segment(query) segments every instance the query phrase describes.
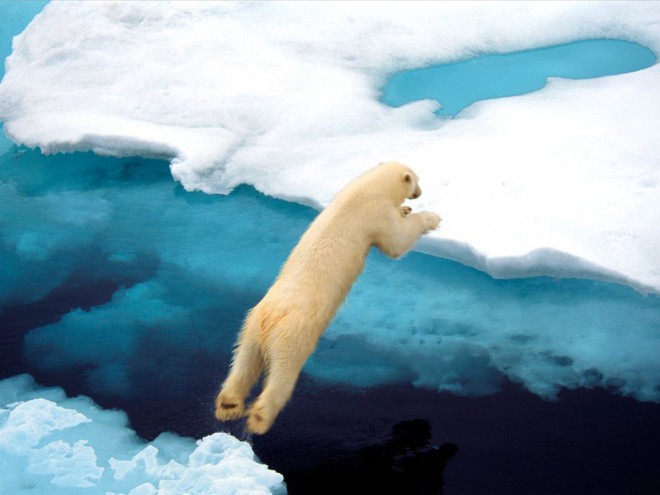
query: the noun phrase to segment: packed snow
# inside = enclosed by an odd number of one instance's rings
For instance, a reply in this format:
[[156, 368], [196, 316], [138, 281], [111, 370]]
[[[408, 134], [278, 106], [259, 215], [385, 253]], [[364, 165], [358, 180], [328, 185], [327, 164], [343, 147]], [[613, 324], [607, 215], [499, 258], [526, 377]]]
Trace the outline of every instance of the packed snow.
[[392, 109], [378, 100], [386, 78], [400, 70], [465, 59], [480, 53], [502, 53], [592, 38], [633, 40], [660, 54], [660, 3], [646, 2], [377, 3], [225, 2], [52, 2], [15, 41], [0, 90], [0, 119], [12, 140], [48, 152], [87, 150], [115, 156], [136, 155], [171, 159], [171, 172], [189, 190], [226, 194], [240, 184], [251, 184], [265, 194], [322, 208], [348, 179], [381, 161], [395, 159], [410, 164], [421, 177], [424, 194], [412, 207], [440, 212], [444, 225], [417, 246], [418, 250], [461, 262], [501, 278], [547, 275], [594, 278], [629, 284], [641, 291], [660, 292], [660, 141], [659, 65], [629, 74], [579, 81], [552, 79], [543, 90], [522, 96], [479, 102], [452, 119], [440, 119], [433, 113], [439, 103], [425, 100]]
[[141, 441], [130, 428], [125, 414], [120, 411], [103, 410], [87, 397], [67, 397], [60, 388], [42, 388], [27, 374], [0, 381], [0, 461], [3, 467], [0, 476], [1, 493], [52, 495], [77, 493], [111, 495], [172, 495], [184, 493], [194, 495], [286, 493], [282, 476], [257, 461], [250, 445], [224, 433], [215, 433], [197, 441], [165, 432], [151, 442]]

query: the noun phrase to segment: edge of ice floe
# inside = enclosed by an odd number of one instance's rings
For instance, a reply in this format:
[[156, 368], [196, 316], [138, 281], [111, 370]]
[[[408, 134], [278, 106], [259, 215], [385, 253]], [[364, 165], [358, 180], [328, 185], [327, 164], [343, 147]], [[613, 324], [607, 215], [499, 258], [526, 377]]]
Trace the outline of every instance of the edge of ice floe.
[[[550, 247], [540, 247], [518, 255], [490, 256], [464, 241], [442, 237], [442, 226], [439, 231], [424, 237], [414, 246], [414, 251], [456, 262], [483, 272], [496, 279], [513, 279], [545, 276], [559, 278], [577, 278], [626, 285], [643, 294], [660, 293], [660, 289], [636, 279], [561, 250]], [[24, 141], [25, 146], [39, 149], [45, 154], [91, 151], [101, 156], [134, 157], [169, 160], [173, 178], [182, 183], [186, 190], [201, 190], [208, 193], [229, 194], [235, 186], [227, 185], [225, 189], [206, 190], [198, 184], [191, 184], [187, 166], [187, 160], [180, 146], [168, 144], [167, 139], [154, 140], [153, 135], [157, 133], [175, 143], [191, 138], [199, 139], [198, 135], [188, 134], [185, 130], [145, 123], [118, 122], [124, 119], [115, 119], [116, 130], [121, 125], [141, 130], [126, 134], [119, 132], [114, 134], [89, 132], [76, 139], [66, 138], [43, 143], [37, 139]], [[319, 211], [323, 209], [323, 204], [311, 197], [286, 194], [270, 194], [260, 191], [261, 193], [283, 201], [297, 203]], [[233, 138], [226, 136], [214, 136], [220, 139], [220, 146], [226, 146]], [[208, 167], [209, 173], [222, 174], [222, 168]], [[10, 128], [8, 132], [9, 137], [14, 139]], [[218, 134], [215, 128], [209, 133]]]
[[488, 256], [466, 242], [434, 236], [420, 239], [415, 247], [415, 251], [425, 254], [457, 262], [485, 273], [495, 279], [511, 279], [528, 278], [545, 276], [559, 279], [566, 278], [583, 279], [625, 285], [644, 295], [655, 293], [660, 293], [660, 289], [644, 283], [638, 280], [566, 252], [550, 247], [537, 248], [520, 255], [500, 256]]

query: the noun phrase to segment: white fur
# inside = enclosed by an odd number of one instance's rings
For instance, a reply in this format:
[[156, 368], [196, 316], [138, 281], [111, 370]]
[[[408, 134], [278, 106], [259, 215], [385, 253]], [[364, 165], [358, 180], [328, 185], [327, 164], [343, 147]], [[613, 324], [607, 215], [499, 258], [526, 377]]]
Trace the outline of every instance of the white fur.
[[430, 212], [411, 213], [410, 207], [401, 206], [406, 198], [415, 199], [421, 194], [417, 175], [406, 166], [393, 161], [379, 165], [350, 182], [317, 217], [292, 251], [275, 282], [264, 297], [248, 314], [239, 337], [230, 373], [216, 400], [216, 418], [223, 421], [237, 419], [244, 415], [244, 401], [263, 370], [266, 374], [263, 390], [248, 411], [247, 429], [254, 433], [263, 434], [271, 427], [276, 417], [291, 396], [301, 369], [316, 347], [319, 338], [328, 325], [364, 266], [370, 247], [375, 246], [391, 257], [398, 258], [405, 254], [421, 236], [439, 226], [440, 216]]

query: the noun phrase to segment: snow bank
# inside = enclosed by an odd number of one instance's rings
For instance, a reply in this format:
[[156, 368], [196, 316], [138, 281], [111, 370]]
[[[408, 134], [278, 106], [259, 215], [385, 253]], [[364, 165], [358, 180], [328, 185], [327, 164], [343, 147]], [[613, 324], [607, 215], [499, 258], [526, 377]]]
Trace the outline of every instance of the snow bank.
[[148, 444], [140, 440], [129, 427], [125, 413], [103, 410], [86, 397], [67, 398], [60, 388], [41, 388], [26, 374], [0, 381], [0, 458], [3, 468], [0, 474], [0, 485], [5, 494], [37, 493], [41, 495], [78, 493], [110, 495], [241, 494], [285, 493], [282, 476], [257, 462], [250, 446], [225, 433], [215, 433], [197, 441], [164, 433]]
[[478, 103], [453, 120], [439, 120], [433, 113], [436, 102], [422, 101], [393, 110], [377, 101], [386, 76], [403, 69], [466, 58], [476, 53], [512, 51], [595, 37], [620, 38], [637, 41], [660, 53], [660, 5], [654, 2], [422, 3], [172, 2], [55, 2], [48, 5], [16, 40], [0, 90], [0, 116], [11, 139], [48, 152], [86, 150], [119, 156], [138, 155], [171, 159], [173, 175], [187, 188], [222, 194], [245, 182], [270, 195], [322, 207], [347, 180], [382, 160], [397, 159], [411, 164], [421, 176], [424, 195], [414, 206], [436, 210], [444, 217], [444, 226], [419, 249], [468, 264], [501, 278], [545, 274], [597, 278], [627, 283], [641, 290], [660, 291], [660, 222], [659, 65], [634, 73], [586, 81], [553, 80], [544, 90], [528, 95]]

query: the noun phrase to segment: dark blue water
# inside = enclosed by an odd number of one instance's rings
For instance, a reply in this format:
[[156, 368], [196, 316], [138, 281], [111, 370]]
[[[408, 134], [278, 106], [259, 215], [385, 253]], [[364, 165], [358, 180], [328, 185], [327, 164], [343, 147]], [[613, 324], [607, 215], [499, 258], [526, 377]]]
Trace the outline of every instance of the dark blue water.
[[452, 117], [473, 103], [483, 100], [524, 94], [543, 88], [549, 77], [576, 79], [596, 78], [641, 70], [655, 64], [656, 56], [651, 50], [639, 44], [620, 40], [600, 39], [582, 41], [532, 50], [503, 54], [489, 54], [453, 63], [408, 70], [395, 74], [388, 80], [383, 89], [382, 102], [397, 107], [416, 100], [436, 99], [443, 106], [435, 113]]

